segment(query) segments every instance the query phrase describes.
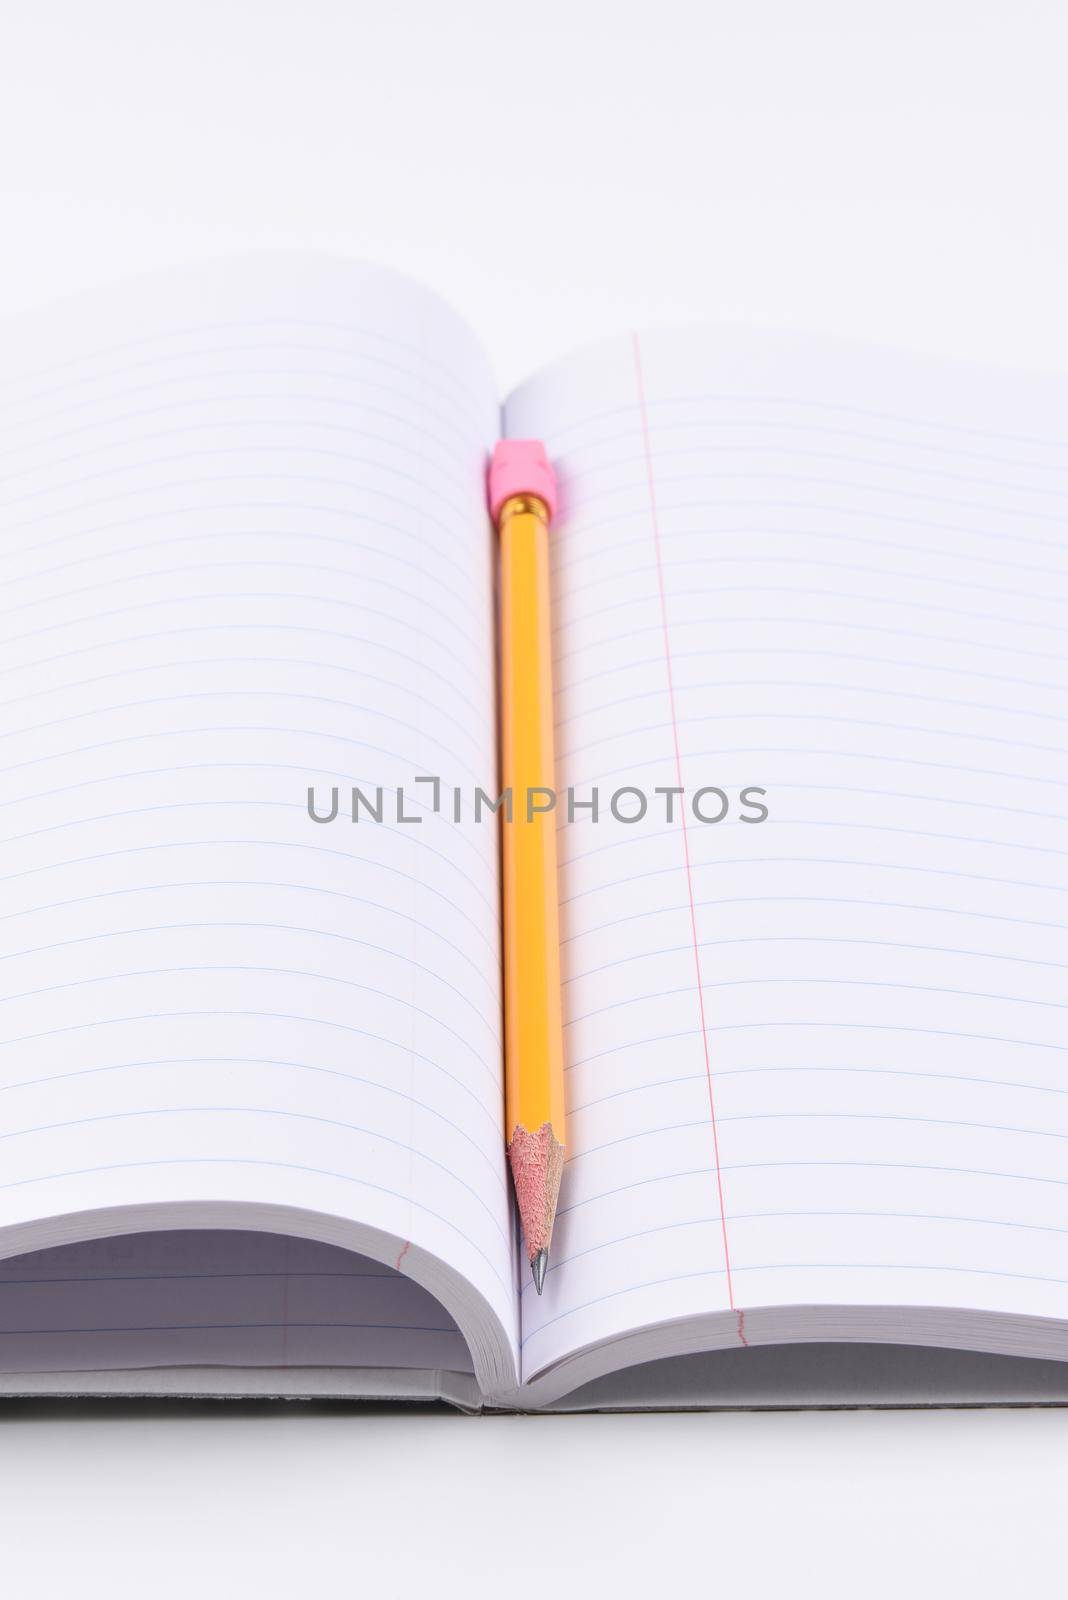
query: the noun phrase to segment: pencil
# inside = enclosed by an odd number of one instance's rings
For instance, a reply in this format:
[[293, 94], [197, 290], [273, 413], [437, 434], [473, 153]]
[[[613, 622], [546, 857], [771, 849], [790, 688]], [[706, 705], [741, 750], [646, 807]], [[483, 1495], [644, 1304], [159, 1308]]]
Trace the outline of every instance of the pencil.
[[542, 1294], [564, 1163], [564, 1088], [556, 829], [548, 531], [556, 500], [554, 477], [543, 446], [535, 441], [505, 441], [497, 446], [489, 474], [490, 507], [500, 538], [500, 631], [502, 787], [511, 794], [511, 815], [502, 809], [506, 1118], [506, 1143], [525, 1245], [537, 1293]]

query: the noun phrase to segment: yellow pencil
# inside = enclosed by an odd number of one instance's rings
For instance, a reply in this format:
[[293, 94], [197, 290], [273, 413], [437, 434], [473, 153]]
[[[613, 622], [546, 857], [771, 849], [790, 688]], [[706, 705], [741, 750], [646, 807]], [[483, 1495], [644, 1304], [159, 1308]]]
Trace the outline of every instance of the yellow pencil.
[[502, 786], [511, 793], [511, 817], [504, 811], [502, 852], [504, 933], [506, 1140], [524, 1238], [537, 1293], [543, 1289], [563, 1167], [565, 1131], [556, 826], [548, 536], [555, 500], [555, 482], [543, 446], [535, 441], [505, 441], [496, 448], [490, 472], [490, 506], [500, 536], [500, 617]]

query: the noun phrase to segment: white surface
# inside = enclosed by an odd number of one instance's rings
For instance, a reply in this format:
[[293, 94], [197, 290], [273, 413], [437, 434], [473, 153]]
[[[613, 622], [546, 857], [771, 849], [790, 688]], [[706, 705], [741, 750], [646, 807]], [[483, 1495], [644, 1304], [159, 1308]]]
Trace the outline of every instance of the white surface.
[[732, 2], [728, 0], [578, 0], [368, 3], [364, 0], [47, 1], [6, 11], [0, 134], [5, 170], [0, 306], [24, 305], [125, 271], [243, 247], [312, 245], [369, 255], [427, 279], [478, 324], [506, 385], [581, 340], [660, 320], [725, 317], [857, 334], [949, 352], [1064, 368], [1068, 361], [1068, 321], [1061, 313], [1068, 218], [1060, 196], [1066, 123], [1063, 77], [1068, 18], [1054, 0], [829, 0]]
[[[486, 338], [505, 384], [577, 342], [636, 323], [722, 317], [853, 334], [975, 358], [1068, 368], [1068, 321], [1063, 314], [1068, 215], [1059, 201], [1068, 118], [1062, 85], [1068, 14], [1055, 3], [856, 3], [463, 4], [249, 3], [42, 4], [7, 9], [0, 76], [0, 308], [20, 307], [130, 270], [255, 245], [315, 245], [369, 256], [407, 269], [447, 293]], [[53, 1414], [0, 1433], [5, 1576], [15, 1594], [142, 1593], [149, 1573], [155, 1594], [321, 1592], [362, 1573], [378, 1595], [497, 1593], [500, 1557], [523, 1546], [523, 1491], [553, 1475], [559, 1593], [744, 1584], [746, 1593], [995, 1593], [1041, 1581], [1054, 1568], [1068, 1415], [1048, 1413], [479, 1421], [286, 1414], [262, 1420], [191, 1417], [93, 1422]], [[509, 249], [517, 212], [505, 204], [513, 170], [543, 219], [536, 250]], [[509, 122], [516, 83], [526, 80], [543, 105]]]
[[[866, 1599], [1055, 1593], [1063, 1567], [1063, 1471], [1068, 1419], [1064, 1412], [844, 1413], [485, 1419], [339, 1413], [309, 1418], [288, 1407], [277, 1415], [227, 1418], [208, 1409], [184, 1418], [61, 1421], [56, 1412], [23, 1425], [5, 1420], [0, 1465], [0, 1533], [8, 1592], [22, 1600], [126, 1595], [240, 1597], [367, 1595], [377, 1600], [458, 1600], [654, 1596], [862, 1596]], [[555, 1503], [545, 1559], [546, 1585], [524, 1568], [506, 1590], [502, 1564], [527, 1559], [527, 1506], [548, 1482]]]

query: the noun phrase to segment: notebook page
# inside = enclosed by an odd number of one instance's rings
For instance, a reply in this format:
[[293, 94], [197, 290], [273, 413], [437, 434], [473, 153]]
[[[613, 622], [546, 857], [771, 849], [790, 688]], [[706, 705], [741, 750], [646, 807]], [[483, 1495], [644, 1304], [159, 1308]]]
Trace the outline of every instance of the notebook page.
[[[496, 846], [491, 829], [454, 824], [415, 775], [490, 788], [495, 776], [492, 551], [483, 500], [483, 463], [498, 429], [493, 383], [475, 341], [438, 300], [391, 274], [346, 263], [284, 256], [242, 260], [152, 277], [22, 320], [5, 331], [0, 390], [0, 766], [1, 1228], [97, 1208], [189, 1203], [262, 1204], [357, 1221], [395, 1236], [410, 1268], [423, 1250], [469, 1281], [509, 1339], [514, 1317], [510, 1212], [502, 1160]], [[387, 792], [383, 823], [349, 821], [351, 785]], [[324, 816], [338, 787], [339, 819], [317, 824], [307, 810], [309, 785]], [[407, 823], [395, 819], [395, 786], [407, 784]]]
[[[554, 535], [559, 786], [601, 790], [602, 818], [561, 819], [570, 1152], [545, 1296], [523, 1298], [524, 1372], [528, 1378], [575, 1349], [663, 1319], [722, 1312], [728, 1340], [744, 1345], [747, 1306], [942, 1305], [1068, 1317], [1068, 1092], [1065, 1082], [1068, 868], [1065, 627], [1068, 590], [1068, 386], [744, 330], [650, 336], [594, 351], [537, 377], [507, 404], [507, 433], [544, 436], [563, 478], [563, 512]], [[723, 822], [667, 822], [662, 798], [635, 824], [606, 816], [608, 796], [619, 786], [722, 788], [730, 805]], [[767, 821], [744, 821], [738, 794], [749, 785], [766, 790]]]

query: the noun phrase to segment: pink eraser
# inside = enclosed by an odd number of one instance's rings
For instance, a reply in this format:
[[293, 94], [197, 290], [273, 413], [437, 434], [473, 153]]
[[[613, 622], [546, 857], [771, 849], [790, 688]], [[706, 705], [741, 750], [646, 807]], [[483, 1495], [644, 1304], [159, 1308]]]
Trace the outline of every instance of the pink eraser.
[[555, 476], [543, 444], [536, 440], [502, 440], [495, 447], [488, 474], [488, 494], [491, 517], [496, 524], [502, 505], [512, 496], [525, 494], [537, 496], [547, 504], [550, 518], [555, 514], [557, 499]]

